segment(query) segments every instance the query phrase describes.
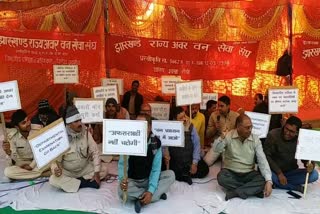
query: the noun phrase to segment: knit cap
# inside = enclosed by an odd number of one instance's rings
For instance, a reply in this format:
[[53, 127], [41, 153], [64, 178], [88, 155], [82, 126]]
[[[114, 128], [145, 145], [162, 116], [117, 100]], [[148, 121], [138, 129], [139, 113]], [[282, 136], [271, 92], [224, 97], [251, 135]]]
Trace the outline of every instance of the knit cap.
[[78, 110], [75, 106], [69, 106], [67, 109], [66, 113], [66, 117], [65, 118], [66, 124], [70, 124], [71, 123], [82, 119], [80, 114]]

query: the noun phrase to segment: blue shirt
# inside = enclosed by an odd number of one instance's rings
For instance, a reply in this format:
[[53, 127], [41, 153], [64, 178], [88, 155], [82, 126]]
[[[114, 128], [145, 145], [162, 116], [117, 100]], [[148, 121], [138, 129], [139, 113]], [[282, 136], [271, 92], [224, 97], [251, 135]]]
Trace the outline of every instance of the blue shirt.
[[194, 126], [193, 125], [191, 132], [191, 139], [193, 146], [193, 163], [196, 164], [197, 164], [200, 159], [200, 139], [198, 134]]
[[[158, 148], [153, 160], [151, 172], [149, 178], [149, 184], [148, 191], [154, 194], [158, 186], [158, 183], [161, 171], [162, 157], [162, 152], [161, 148]], [[118, 164], [118, 177], [119, 181], [122, 181], [124, 176], [124, 162], [123, 155], [121, 155]], [[129, 157], [127, 160], [127, 166], [129, 166], [128, 161]], [[151, 139], [148, 140], [148, 146], [149, 144]], [[127, 171], [128, 173], [128, 168]]]

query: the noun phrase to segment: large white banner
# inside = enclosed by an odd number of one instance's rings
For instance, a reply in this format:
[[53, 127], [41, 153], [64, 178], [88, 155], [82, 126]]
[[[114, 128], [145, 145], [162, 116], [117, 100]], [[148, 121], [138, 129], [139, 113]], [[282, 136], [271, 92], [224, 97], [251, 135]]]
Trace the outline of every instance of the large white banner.
[[101, 85], [104, 86], [113, 85], [117, 85], [118, 87], [118, 89], [119, 95], [123, 95], [124, 93], [124, 86], [123, 79], [106, 78], [102, 78], [101, 81]]
[[124, 155], [145, 156], [147, 155], [147, 121], [133, 120], [123, 120], [103, 119], [103, 154], [107, 154], [111, 155], [112, 154]]
[[60, 119], [42, 129], [38, 132], [28, 138], [30, 144], [33, 152], [34, 158], [37, 164], [37, 167], [40, 169], [48, 165], [48, 164], [56, 159], [65, 152], [69, 149], [69, 142], [65, 126], [63, 119]]
[[104, 103], [105, 103], [104, 99], [84, 98], [75, 98], [74, 100], [74, 104], [77, 108], [80, 114], [82, 119], [82, 123], [102, 123], [104, 116]]
[[161, 141], [161, 145], [164, 146], [180, 147], [184, 147], [185, 140], [184, 135], [184, 126], [182, 121], [169, 121], [153, 120], [152, 123], [152, 131]]
[[120, 100], [119, 98], [118, 89], [117, 85], [110, 85], [106, 86], [94, 87], [92, 89], [92, 97], [95, 98], [103, 99], [107, 100], [108, 98], [112, 98], [116, 99], [116, 100], [118, 104]]
[[178, 83], [176, 85], [176, 105], [178, 106], [182, 106], [194, 104], [200, 104], [202, 101], [202, 80], [198, 80], [194, 81], [190, 81], [188, 82]]
[[296, 159], [305, 160], [320, 161], [320, 131], [313, 130], [307, 129], [300, 129], [299, 131], [298, 142], [295, 157]]
[[149, 104], [151, 107], [152, 114], [151, 116], [159, 120], [169, 120], [170, 112], [170, 104], [168, 103], [158, 103], [154, 102], [156, 103], [149, 103]]
[[206, 108], [206, 103], [210, 100], [218, 101], [218, 93], [203, 93], [202, 96], [202, 101], [200, 105], [200, 109], [205, 110]]
[[270, 123], [271, 115], [267, 114], [252, 112], [247, 112], [246, 110], [245, 114], [249, 116], [252, 122], [253, 126], [252, 133], [253, 133], [259, 136], [259, 138], [266, 138], [269, 131], [269, 127]]
[[283, 87], [269, 88], [268, 91], [269, 112], [269, 114], [288, 113], [298, 113], [298, 106], [299, 102], [298, 98], [298, 88], [288, 86], [290, 87]]
[[14, 110], [21, 109], [20, 97], [19, 93], [18, 84], [16, 80], [13, 81], [3, 82], [0, 83], [0, 112], [2, 112]]
[[54, 80], [54, 84], [66, 84], [79, 83], [79, 76], [78, 69], [78, 65], [53, 65]]
[[171, 95], [175, 95], [176, 91], [176, 87], [175, 84], [181, 82], [182, 82], [181, 76], [161, 76], [161, 88], [162, 94]]

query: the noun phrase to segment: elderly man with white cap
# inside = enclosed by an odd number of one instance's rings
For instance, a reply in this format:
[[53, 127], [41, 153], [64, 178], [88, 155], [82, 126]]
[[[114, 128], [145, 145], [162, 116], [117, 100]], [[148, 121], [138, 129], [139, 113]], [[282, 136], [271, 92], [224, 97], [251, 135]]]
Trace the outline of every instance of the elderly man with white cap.
[[77, 192], [81, 188], [86, 188], [86, 187], [99, 189], [100, 185], [100, 179], [106, 176], [106, 172], [100, 170], [101, 166], [99, 155], [100, 154], [96, 144], [91, 135], [82, 123], [81, 120], [81, 115], [75, 106], [67, 107], [65, 122], [66, 120], [66, 127], [70, 145], [70, 150], [64, 154], [60, 160], [53, 164], [51, 166], [52, 175], [49, 180], [50, 184], [67, 192]]

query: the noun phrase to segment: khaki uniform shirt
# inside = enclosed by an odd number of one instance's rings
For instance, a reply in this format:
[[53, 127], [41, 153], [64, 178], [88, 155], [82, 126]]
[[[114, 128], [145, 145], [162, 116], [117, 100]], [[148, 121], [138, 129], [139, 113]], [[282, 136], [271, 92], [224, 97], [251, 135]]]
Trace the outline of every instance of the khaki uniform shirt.
[[[24, 165], [25, 164], [31, 164], [33, 161], [33, 153], [30, 145], [28, 141], [16, 128], [11, 128], [13, 129], [7, 129], [8, 139], [10, 146], [11, 154], [11, 158], [14, 162], [15, 160], [15, 165], [20, 166]], [[33, 164], [32, 168], [34, 168], [35, 164]]]
[[[72, 134], [70, 136], [70, 128], [67, 127], [67, 130], [69, 138], [70, 148], [62, 157], [58, 162], [62, 163], [61, 164], [63, 169], [74, 175], [82, 176], [84, 171], [89, 171], [94, 170], [94, 172], [100, 172], [101, 163], [100, 162], [100, 153], [97, 147], [97, 145], [94, 141], [91, 135], [87, 130], [83, 129], [82, 133]], [[93, 163], [93, 170], [92, 168]]]

